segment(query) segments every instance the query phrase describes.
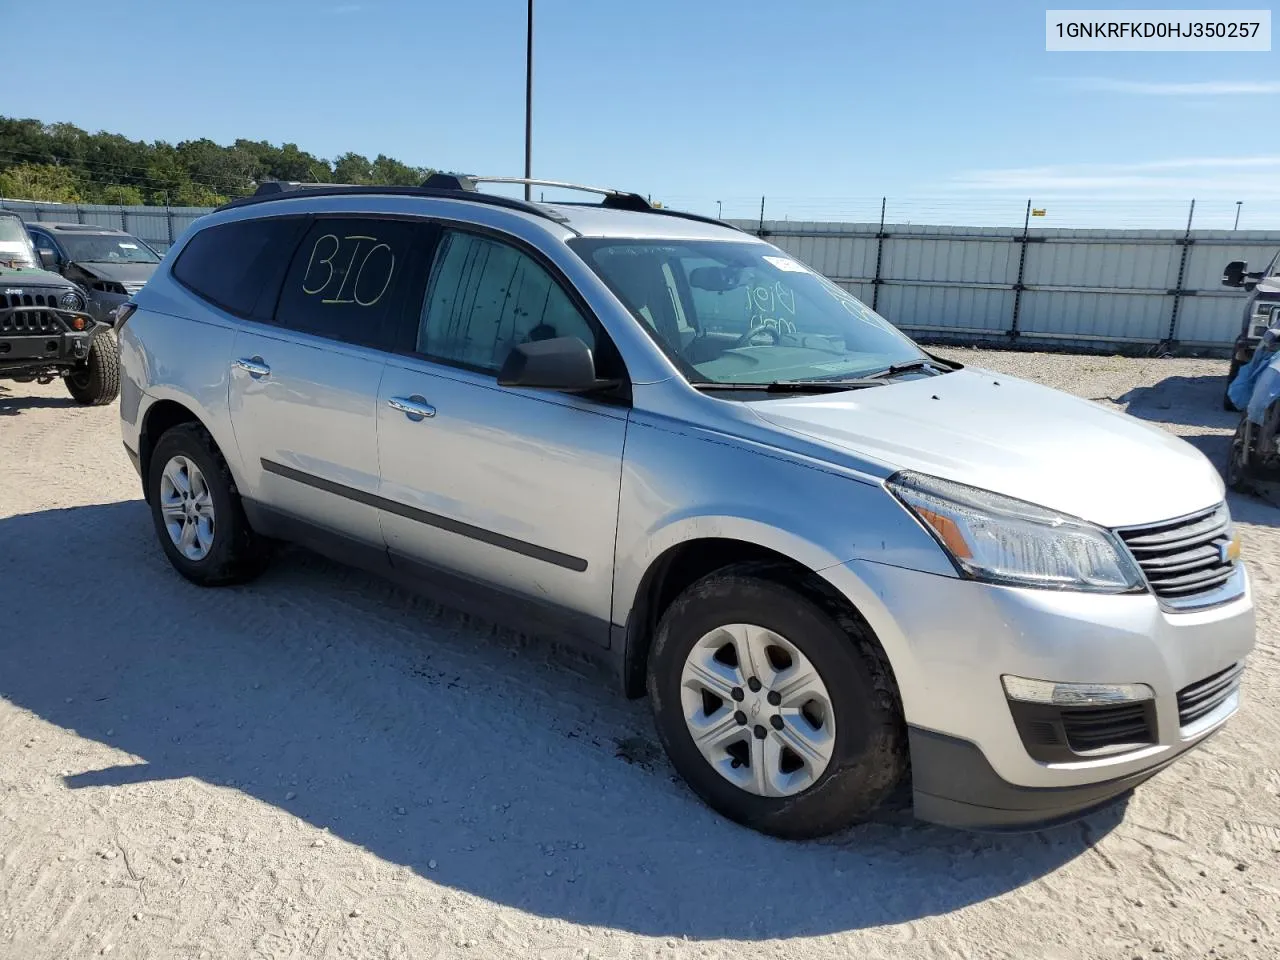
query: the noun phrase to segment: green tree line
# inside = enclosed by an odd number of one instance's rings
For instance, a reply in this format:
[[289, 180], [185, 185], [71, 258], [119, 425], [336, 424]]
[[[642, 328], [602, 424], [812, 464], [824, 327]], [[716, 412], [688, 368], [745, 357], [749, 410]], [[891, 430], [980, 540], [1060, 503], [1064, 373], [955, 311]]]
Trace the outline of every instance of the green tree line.
[[204, 138], [177, 143], [136, 141], [115, 133], [91, 133], [69, 123], [44, 124], [38, 120], [0, 117], [0, 198], [57, 202], [138, 205], [215, 206], [227, 200], [252, 193], [260, 181], [271, 180], [386, 185], [417, 185], [433, 170], [412, 166], [381, 154], [372, 160], [357, 153], [344, 153], [331, 162], [289, 143], [278, 146], [266, 142], [239, 139], [228, 147]]

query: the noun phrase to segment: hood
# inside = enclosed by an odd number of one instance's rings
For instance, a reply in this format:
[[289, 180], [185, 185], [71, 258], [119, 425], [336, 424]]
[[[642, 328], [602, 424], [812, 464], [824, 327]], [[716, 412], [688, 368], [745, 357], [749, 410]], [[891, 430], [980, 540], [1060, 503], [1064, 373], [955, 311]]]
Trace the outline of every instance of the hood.
[[1196, 448], [1159, 428], [1074, 396], [1001, 374], [967, 369], [940, 376], [893, 382], [887, 386], [835, 394], [767, 401], [751, 405], [769, 423], [894, 469], [907, 469], [989, 490], [1049, 508], [1108, 527], [1145, 524], [1180, 517], [1221, 501], [1224, 489], [1217, 471]]
[[37, 288], [55, 287], [61, 289], [74, 289], [74, 285], [60, 275], [45, 270], [32, 267], [25, 267], [15, 269], [0, 265], [0, 293], [3, 293], [3, 288], [26, 287]]
[[69, 265], [92, 279], [111, 281], [123, 284], [128, 288], [139, 288], [146, 283], [157, 268], [159, 264], [116, 262], [92, 262], [72, 261]]
[[1273, 276], [1261, 279], [1255, 287], [1255, 292], [1261, 299], [1273, 299], [1280, 298], [1280, 278]]

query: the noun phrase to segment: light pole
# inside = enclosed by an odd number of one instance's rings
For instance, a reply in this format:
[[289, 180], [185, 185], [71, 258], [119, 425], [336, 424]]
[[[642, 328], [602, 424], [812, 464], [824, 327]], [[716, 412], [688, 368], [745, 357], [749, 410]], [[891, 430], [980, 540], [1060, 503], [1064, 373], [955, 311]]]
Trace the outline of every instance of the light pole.
[[[532, 91], [533, 69], [533, 24], [534, 0], [528, 0], [527, 9], [526, 91], [525, 106], [525, 151], [524, 178], [527, 180], [532, 178], [531, 161], [532, 135]], [[524, 186], [524, 199], [528, 202], [531, 198], [531, 185], [527, 183]]]

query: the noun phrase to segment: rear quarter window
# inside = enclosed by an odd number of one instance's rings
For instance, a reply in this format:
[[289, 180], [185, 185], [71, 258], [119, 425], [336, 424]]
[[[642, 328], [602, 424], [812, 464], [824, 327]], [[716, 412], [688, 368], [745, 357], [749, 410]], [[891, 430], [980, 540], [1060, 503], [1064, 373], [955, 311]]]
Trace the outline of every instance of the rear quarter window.
[[172, 267], [173, 278], [198, 296], [231, 313], [256, 320], [270, 320], [282, 279], [306, 220], [299, 217], [277, 217], [220, 224], [201, 230], [185, 246]]

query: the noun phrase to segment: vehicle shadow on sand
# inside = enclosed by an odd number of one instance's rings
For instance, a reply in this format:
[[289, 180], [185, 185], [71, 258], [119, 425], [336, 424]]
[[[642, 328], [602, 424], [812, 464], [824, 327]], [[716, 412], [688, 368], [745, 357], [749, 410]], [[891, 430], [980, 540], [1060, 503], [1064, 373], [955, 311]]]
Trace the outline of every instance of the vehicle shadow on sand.
[[1223, 397], [1228, 382], [1225, 376], [1205, 375], [1192, 377], [1184, 376], [1170, 376], [1149, 386], [1137, 387], [1118, 397], [1103, 398], [1120, 406], [1130, 415], [1155, 423], [1194, 427], [1217, 428], [1233, 432], [1241, 414], [1223, 409]]
[[[173, 573], [155, 544], [146, 507], [133, 501], [0, 518], [0, 607], [7, 612], [0, 636], [0, 695], [51, 723], [140, 758], [138, 763], [72, 772], [63, 782], [90, 794], [187, 777], [234, 788], [444, 885], [534, 914], [650, 935], [750, 940], [823, 934], [938, 915], [1015, 890], [1077, 858], [1120, 822], [1123, 801], [1078, 823], [1036, 834], [985, 837], [920, 825], [891, 816], [822, 842], [786, 843], [739, 828], [709, 811], [678, 781], [655, 745], [645, 703], [628, 703], [595, 680], [560, 666], [545, 648], [454, 615], [407, 591], [300, 551], [286, 551], [258, 583], [235, 589], [201, 590]], [[81, 572], [74, 604], [55, 575], [71, 554]], [[157, 851], [132, 862], [139, 873], [167, 868]]]
[[77, 402], [71, 397], [52, 397], [15, 393], [0, 385], [0, 416], [17, 415], [26, 410], [40, 408], [65, 408], [78, 406]]

